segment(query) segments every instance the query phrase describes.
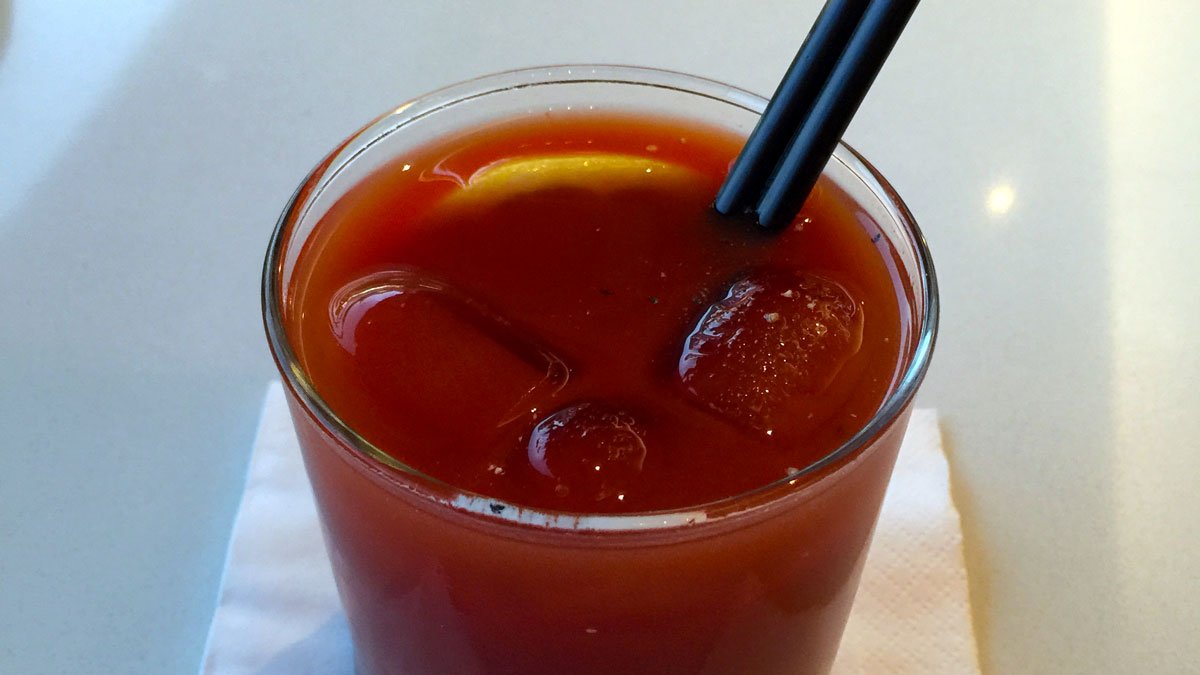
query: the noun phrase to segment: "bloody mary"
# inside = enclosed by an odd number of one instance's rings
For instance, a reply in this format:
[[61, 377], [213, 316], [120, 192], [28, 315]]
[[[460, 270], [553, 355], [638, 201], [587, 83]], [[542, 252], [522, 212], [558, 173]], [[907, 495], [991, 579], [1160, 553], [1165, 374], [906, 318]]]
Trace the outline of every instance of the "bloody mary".
[[[932, 276], [920, 241], [902, 206], [853, 154], [822, 180], [791, 227], [773, 235], [711, 212], [712, 199], [744, 137], [744, 108], [693, 91], [702, 112], [639, 100], [663, 95], [661, 81], [703, 88], [714, 84], [666, 73], [609, 67], [606, 80], [534, 71], [480, 80], [384, 118], [339, 148], [306, 182], [281, 221], [267, 269], [267, 326], [290, 387], [292, 409], [362, 673], [514, 673], [823, 673], [832, 662], [881, 500], [932, 338]], [[542, 81], [525, 93], [504, 85], [531, 77]], [[419, 126], [457, 115], [462, 120], [422, 133]], [[519, 102], [478, 109], [491, 96]], [[606, 86], [625, 92], [609, 98], [594, 89]]]

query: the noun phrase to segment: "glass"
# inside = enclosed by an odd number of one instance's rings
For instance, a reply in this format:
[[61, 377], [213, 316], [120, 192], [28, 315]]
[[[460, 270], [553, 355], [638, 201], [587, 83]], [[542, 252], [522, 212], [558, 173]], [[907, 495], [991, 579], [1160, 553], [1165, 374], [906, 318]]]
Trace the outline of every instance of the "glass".
[[924, 240], [907, 209], [883, 177], [849, 146], [840, 145], [825, 172], [887, 236], [910, 313], [897, 381], [878, 411], [843, 446], [792, 476], [732, 498], [679, 511], [604, 516], [531, 511], [456, 490], [401, 463], [360, 437], [324, 403], [301, 368], [285, 331], [297, 258], [318, 220], [356, 183], [403, 152], [483, 123], [573, 106], [693, 120], [749, 134], [766, 102], [760, 97], [717, 82], [666, 71], [615, 66], [558, 66], [497, 74], [443, 89], [398, 107], [347, 139], [313, 170], [287, 205], [270, 243], [263, 278], [264, 320], [272, 353], [282, 374], [362, 675], [402, 673], [654, 673], [825, 674], [832, 664], [916, 389], [927, 368], [936, 332], [938, 305], [934, 272]]

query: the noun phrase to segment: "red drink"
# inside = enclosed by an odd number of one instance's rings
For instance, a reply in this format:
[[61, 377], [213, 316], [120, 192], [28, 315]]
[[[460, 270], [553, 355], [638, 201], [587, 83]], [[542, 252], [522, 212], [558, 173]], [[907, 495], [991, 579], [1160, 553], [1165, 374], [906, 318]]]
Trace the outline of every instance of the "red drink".
[[[928, 320], [894, 233], [835, 179], [824, 178], [791, 230], [770, 236], [711, 213], [711, 200], [742, 140], [737, 129], [615, 105], [606, 112], [561, 109], [468, 122], [375, 162], [314, 216], [269, 291], [283, 294], [278, 328], [286, 333], [294, 415], [363, 673], [389, 673], [822, 673], [831, 665], [902, 431]], [[312, 205], [322, 190], [297, 195]]]

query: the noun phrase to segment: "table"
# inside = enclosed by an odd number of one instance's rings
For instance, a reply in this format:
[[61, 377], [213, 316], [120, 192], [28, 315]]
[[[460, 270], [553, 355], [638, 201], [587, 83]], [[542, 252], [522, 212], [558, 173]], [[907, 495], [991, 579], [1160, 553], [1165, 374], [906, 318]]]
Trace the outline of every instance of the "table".
[[[143, 0], [125, 3], [0, 1], [0, 503], [0, 673], [196, 673], [262, 394], [273, 373], [258, 314], [258, 276], [266, 240], [284, 201], [307, 170], [335, 142], [383, 109], [443, 84], [506, 68], [558, 62], [627, 62], [690, 71], [769, 94], [820, 7], [818, 1], [625, 0], [595, 3], [449, 1], [436, 3]], [[1200, 89], [1192, 65], [1200, 56], [1200, 5], [1179, 0], [1012, 0], [1005, 2], [928, 2], [922, 5], [846, 137], [890, 177], [924, 227], [939, 269], [945, 309], [938, 352], [919, 404], [940, 408], [961, 512], [983, 663], [988, 673], [1200, 673], [1200, 490], [1200, 355], [1200, 270], [1192, 244], [1200, 227]]]

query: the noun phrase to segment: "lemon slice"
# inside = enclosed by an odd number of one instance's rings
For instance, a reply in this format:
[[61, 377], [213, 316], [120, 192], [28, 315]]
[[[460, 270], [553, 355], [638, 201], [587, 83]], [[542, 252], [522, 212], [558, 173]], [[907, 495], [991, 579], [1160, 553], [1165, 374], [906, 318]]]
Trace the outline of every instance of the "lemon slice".
[[642, 156], [612, 153], [575, 154], [505, 159], [486, 166], [475, 172], [461, 189], [454, 191], [443, 203], [457, 206], [488, 199], [494, 200], [514, 195], [558, 188], [580, 188], [600, 192], [610, 192], [625, 188], [640, 187], [652, 188], [675, 185], [693, 178], [697, 173], [686, 166], [665, 162]]

